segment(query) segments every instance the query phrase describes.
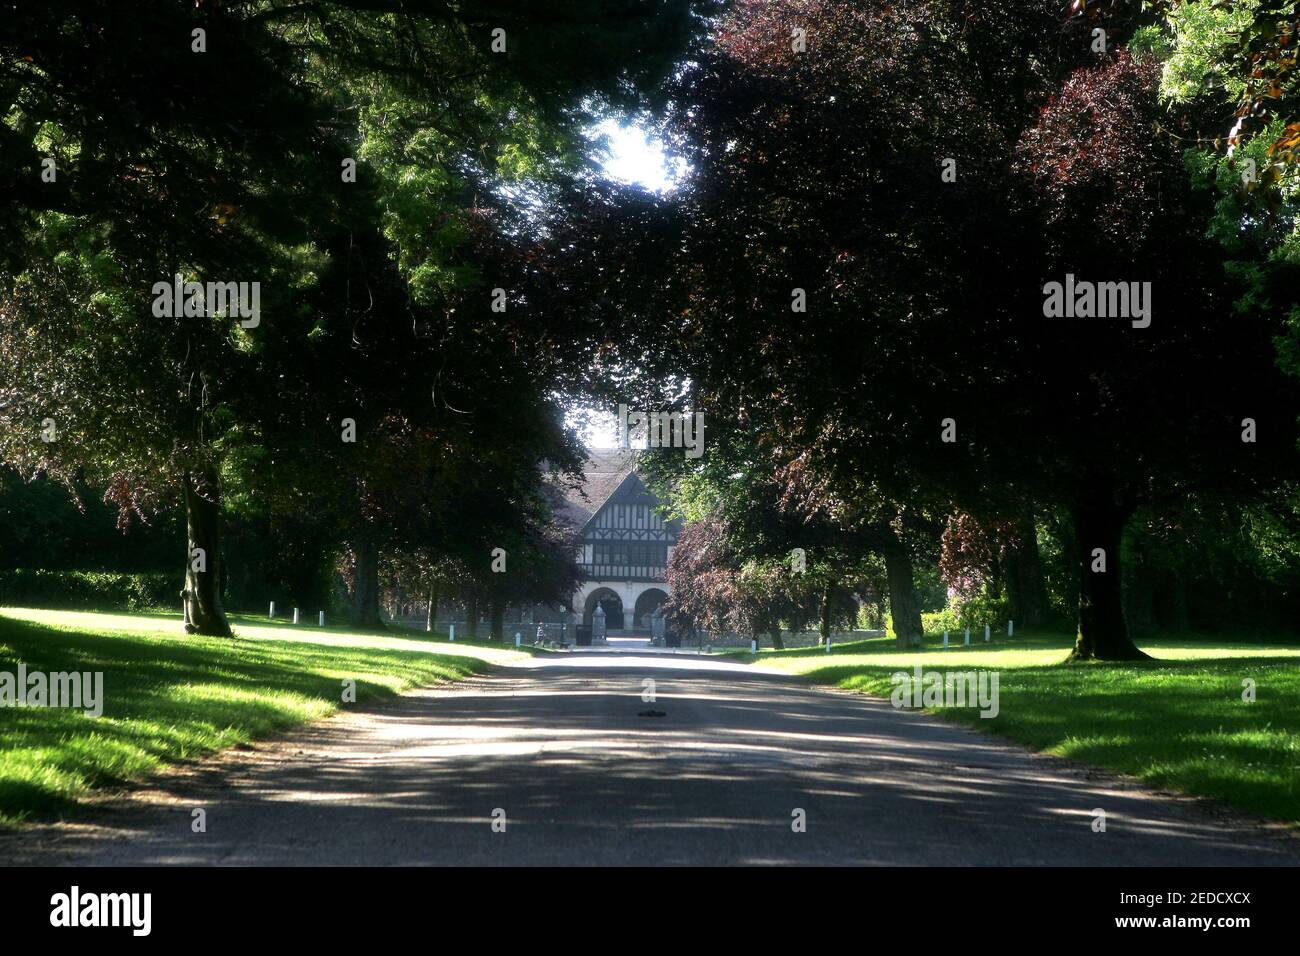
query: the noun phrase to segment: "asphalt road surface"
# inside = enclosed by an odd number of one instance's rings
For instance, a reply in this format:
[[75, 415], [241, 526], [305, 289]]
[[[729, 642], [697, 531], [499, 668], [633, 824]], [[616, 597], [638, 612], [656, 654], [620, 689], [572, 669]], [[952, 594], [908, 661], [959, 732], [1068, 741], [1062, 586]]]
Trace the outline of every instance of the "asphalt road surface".
[[[268, 743], [231, 751], [104, 810], [101, 823], [52, 828], [43, 842], [43, 862], [121, 865], [177, 864], [280, 865], [530, 864], [1279, 865], [1300, 862], [1300, 840], [1188, 799], [1146, 791], [1131, 782], [1081, 769], [932, 717], [894, 710], [887, 701], [813, 688], [800, 680], [710, 658], [575, 653], [549, 657], [449, 687], [419, 691], [365, 712], [348, 712]], [[1092, 830], [1094, 808], [1106, 810], [1106, 832]], [[206, 813], [206, 833], [193, 832], [196, 807]], [[642, 701], [647, 678], [655, 681], [655, 702]], [[795, 832], [800, 810], [807, 829]]]

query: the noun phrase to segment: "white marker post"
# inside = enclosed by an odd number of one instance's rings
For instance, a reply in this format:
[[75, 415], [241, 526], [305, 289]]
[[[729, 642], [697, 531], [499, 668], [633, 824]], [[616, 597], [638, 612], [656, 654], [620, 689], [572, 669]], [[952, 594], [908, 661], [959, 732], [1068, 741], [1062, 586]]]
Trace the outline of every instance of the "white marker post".
[[521, 633], [516, 631], [515, 640], [515, 645], [518, 649], [521, 645]]
[[756, 639], [751, 639], [751, 653], [757, 653], [757, 643]]
[[275, 602], [271, 601], [269, 606], [268, 617], [273, 620], [275, 616]]
[[454, 623], [449, 625], [449, 633], [450, 641], [455, 642], [455, 627]]
[[324, 629], [325, 626], [325, 613], [323, 610], [319, 612], [319, 626]]
[[293, 624], [298, 626], [300, 618], [299, 609], [295, 607], [293, 613]]
[[946, 648], [949, 646], [949, 633], [947, 629], [943, 633], [943, 647]]
[[1008, 624], [1007, 631], [1008, 637], [1012, 637], [1014, 632], [1014, 621], [1009, 619]]
[[964, 645], [969, 647], [970, 643], [970, 630], [968, 626], [964, 630]]
[[830, 655], [831, 652], [831, 645], [832, 643], [831, 636], [828, 632], [826, 639], [825, 646], [825, 652]]
[[985, 642], [990, 642], [991, 638], [990, 629], [989, 625], [986, 624], [984, 627], [984, 638]]

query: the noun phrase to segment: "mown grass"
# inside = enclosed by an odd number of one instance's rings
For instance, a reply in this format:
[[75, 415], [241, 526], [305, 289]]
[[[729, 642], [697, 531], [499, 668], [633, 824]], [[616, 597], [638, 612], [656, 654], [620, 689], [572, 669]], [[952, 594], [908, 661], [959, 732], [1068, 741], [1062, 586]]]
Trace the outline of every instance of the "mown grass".
[[0, 824], [66, 816], [95, 788], [138, 780], [163, 767], [324, 716], [342, 706], [343, 680], [355, 680], [358, 702], [417, 686], [464, 678], [491, 664], [517, 660], [529, 652], [478, 642], [429, 641], [413, 634], [298, 626], [234, 616], [234, 639], [185, 636], [174, 614], [117, 614], [0, 608], [0, 671], [15, 672], [20, 661], [31, 671], [103, 671], [105, 707], [99, 718], [68, 709], [0, 707]]
[[[1295, 824], [1300, 823], [1300, 648], [1292, 637], [1289, 644], [1232, 643], [1209, 638], [1163, 637], [1138, 642], [1156, 661], [1126, 664], [1060, 665], [1072, 645], [1069, 635], [1025, 634], [1009, 640], [1002, 634], [988, 644], [972, 633], [973, 645], [944, 647], [932, 636], [920, 651], [899, 652], [891, 639], [880, 638], [834, 646], [829, 656], [820, 648], [742, 654], [745, 659], [809, 677], [816, 682], [888, 698], [896, 685], [890, 675], [922, 665], [923, 671], [993, 670], [999, 674], [999, 714], [982, 719], [976, 709], [937, 707], [933, 712], [1000, 734], [1038, 750], [1135, 776], [1151, 785], [1214, 798], [1252, 813]], [[1256, 701], [1243, 701], [1244, 680], [1255, 682]]]

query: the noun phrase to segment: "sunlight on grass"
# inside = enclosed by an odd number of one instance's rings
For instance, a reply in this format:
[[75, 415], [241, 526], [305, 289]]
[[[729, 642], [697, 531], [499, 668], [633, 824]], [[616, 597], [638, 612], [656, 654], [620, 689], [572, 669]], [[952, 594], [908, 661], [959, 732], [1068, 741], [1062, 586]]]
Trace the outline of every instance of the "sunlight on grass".
[[120, 614], [0, 608], [0, 670], [13, 672], [20, 661], [33, 671], [103, 671], [105, 700], [103, 717], [92, 718], [79, 711], [48, 708], [0, 708], [0, 823], [70, 814], [91, 789], [135, 780], [179, 760], [189, 759], [333, 713], [341, 704], [343, 680], [355, 680], [358, 701], [420, 685], [464, 678], [491, 664], [522, 660], [528, 653], [505, 647], [418, 639], [400, 634], [310, 628], [234, 616], [235, 638], [185, 636], [175, 615]]
[[[1157, 660], [1142, 663], [1057, 666], [1068, 653], [1072, 642], [1068, 635], [1031, 634], [984, 644], [981, 634], [977, 644], [944, 648], [932, 636], [919, 651], [900, 652], [891, 639], [874, 639], [834, 646], [830, 655], [821, 648], [763, 652], [742, 657], [822, 683], [887, 698], [895, 686], [890, 675], [921, 665], [923, 671], [996, 670], [999, 675], [1000, 713], [987, 720], [971, 709], [935, 708], [942, 716], [998, 733], [1036, 749], [1135, 776], [1152, 785], [1212, 797], [1252, 812], [1293, 823], [1300, 821], [1300, 646], [1212, 642], [1166, 637], [1138, 642]], [[1254, 681], [1257, 700], [1243, 701], [1244, 681]]]

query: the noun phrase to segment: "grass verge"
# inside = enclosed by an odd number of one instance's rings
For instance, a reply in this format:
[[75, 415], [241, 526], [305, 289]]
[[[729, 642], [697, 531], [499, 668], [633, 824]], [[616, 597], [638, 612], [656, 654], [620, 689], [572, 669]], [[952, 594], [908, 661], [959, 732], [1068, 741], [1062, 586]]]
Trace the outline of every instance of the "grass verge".
[[[1159, 637], [1138, 643], [1158, 660], [1137, 663], [1058, 666], [1073, 642], [1069, 635], [1029, 634], [987, 643], [972, 633], [973, 645], [944, 647], [932, 636], [920, 650], [901, 653], [890, 639], [875, 639], [834, 646], [829, 656], [823, 649], [765, 651], [740, 657], [837, 687], [889, 698], [896, 684], [891, 675], [921, 665], [923, 672], [989, 670], [999, 673], [999, 713], [983, 719], [975, 708], [929, 707], [933, 713], [992, 731], [1037, 750], [1131, 775], [1151, 785], [1213, 798], [1255, 814], [1300, 825], [1300, 645], [1229, 643], [1220, 638]], [[1244, 681], [1254, 681], [1255, 701], [1243, 700]]]
[[68, 816], [93, 789], [138, 780], [158, 769], [330, 714], [342, 705], [343, 681], [355, 680], [358, 703], [416, 686], [464, 678], [492, 664], [516, 661], [533, 652], [480, 642], [426, 640], [409, 633], [358, 632], [340, 628], [300, 627], [233, 615], [234, 639], [186, 636], [174, 614], [121, 614], [0, 608], [0, 672], [16, 673], [19, 661], [31, 672], [103, 672], [104, 713], [96, 719], [79, 710], [35, 707], [0, 707], [0, 824]]

